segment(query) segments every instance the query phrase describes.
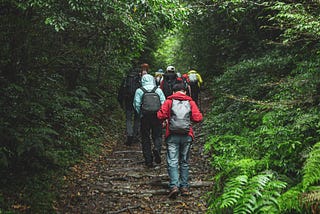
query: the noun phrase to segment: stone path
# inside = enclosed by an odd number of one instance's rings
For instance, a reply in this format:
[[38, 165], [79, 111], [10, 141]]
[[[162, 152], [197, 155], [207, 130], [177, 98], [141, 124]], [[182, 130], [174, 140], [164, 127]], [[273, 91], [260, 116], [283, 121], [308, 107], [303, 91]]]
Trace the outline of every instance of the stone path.
[[168, 177], [165, 158], [165, 145], [164, 143], [161, 155], [162, 159], [162, 163], [152, 168], [145, 167], [140, 144], [135, 144], [131, 146], [126, 146], [121, 142], [108, 143], [105, 147], [105, 155], [89, 162], [72, 167], [73, 174], [65, 178], [68, 180], [69, 185], [62, 190], [61, 202], [57, 203], [57, 213], [106, 213], [110, 214], [121, 213], [151, 213], [172, 213], [176, 214], [183, 213], [205, 213], [207, 209], [206, 197], [206, 193], [211, 190], [212, 184], [210, 180], [212, 173], [208, 161], [208, 157], [203, 154], [203, 146], [205, 136], [200, 136], [202, 124], [198, 124], [194, 126], [196, 135], [196, 140], [193, 144], [191, 152], [190, 163], [190, 182], [192, 195], [188, 197], [179, 196], [173, 200], [168, 198]]

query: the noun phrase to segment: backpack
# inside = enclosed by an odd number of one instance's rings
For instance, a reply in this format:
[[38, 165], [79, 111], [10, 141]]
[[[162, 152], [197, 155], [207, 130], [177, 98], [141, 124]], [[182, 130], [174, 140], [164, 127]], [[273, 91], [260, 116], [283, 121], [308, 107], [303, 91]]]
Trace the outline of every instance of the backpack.
[[170, 96], [171, 94], [172, 96], [173, 91], [172, 89], [174, 84], [176, 83], [177, 75], [174, 73], [170, 73], [168, 74], [164, 74], [163, 77], [163, 87], [162, 89], [165, 96], [166, 97]]
[[157, 113], [161, 106], [160, 98], [158, 94], [155, 92], [158, 87], [156, 85], [150, 92], [148, 91], [143, 87], [140, 88], [144, 93], [142, 97], [141, 111], [143, 115], [148, 115]]
[[188, 75], [190, 83], [190, 85], [196, 85], [198, 83], [197, 74], [196, 73], [192, 73]]
[[191, 109], [190, 102], [187, 100], [177, 100], [173, 99], [172, 101], [171, 114], [169, 122], [169, 128], [170, 132], [178, 134], [188, 134], [190, 129], [191, 123], [190, 119]]
[[138, 73], [136, 72], [131, 72], [126, 76], [125, 81], [124, 88], [125, 86], [125, 96], [134, 98], [133, 97], [135, 94], [136, 89], [137, 89], [141, 86], [140, 83], [140, 77]]

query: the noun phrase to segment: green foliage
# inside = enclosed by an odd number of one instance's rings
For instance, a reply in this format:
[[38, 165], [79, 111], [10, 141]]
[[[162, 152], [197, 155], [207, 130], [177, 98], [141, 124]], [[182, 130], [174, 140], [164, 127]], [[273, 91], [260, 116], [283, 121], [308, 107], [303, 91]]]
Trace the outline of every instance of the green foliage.
[[[317, 186], [319, 182], [317, 170], [312, 170], [317, 164], [317, 158], [309, 159], [316, 156], [316, 150], [311, 149], [319, 140], [319, 102], [320, 85], [319, 60], [319, 3], [315, 1], [270, 1], [218, 0], [216, 1], [188, 1], [190, 12], [188, 24], [175, 36], [180, 37], [170, 43], [171, 47], [177, 47], [174, 62], [183, 69], [192, 66], [203, 72], [204, 79], [214, 98], [210, 112], [206, 114], [204, 133], [208, 138], [204, 150], [212, 156], [210, 160], [214, 170], [216, 183], [208, 199], [212, 210], [223, 213], [239, 212], [250, 213], [256, 207], [260, 206], [258, 200], [251, 200], [247, 207], [235, 208], [237, 202], [243, 200], [245, 177], [247, 182], [252, 178], [268, 170], [272, 171], [279, 182], [284, 182], [288, 185], [275, 187], [269, 204], [258, 212], [278, 213], [305, 212], [320, 210], [315, 205], [318, 201]], [[234, 190], [226, 193], [226, 187]], [[295, 197], [291, 202], [289, 197]], [[214, 80], [207, 78], [214, 76]]]
[[286, 44], [294, 42], [298, 42], [300, 40], [318, 40], [320, 35], [319, 9], [319, 2], [314, 1], [307, 3], [303, 1], [294, 2], [290, 3], [286, 3], [281, 1], [277, 1], [271, 2], [271, 1], [265, 4], [269, 6], [269, 9], [277, 13], [269, 16], [269, 21], [274, 21], [273, 27], [276, 27], [283, 31], [282, 35], [282, 43]]
[[216, 199], [214, 203], [209, 207], [209, 213], [224, 213], [232, 210], [232, 213], [279, 213], [279, 205], [277, 200], [280, 194], [281, 189], [285, 188], [286, 184], [274, 178], [273, 174], [269, 172], [256, 175], [252, 177], [248, 177], [247, 175], [241, 175], [228, 179], [224, 187], [222, 195]]
[[307, 188], [311, 186], [311, 185], [318, 184], [320, 177], [320, 170], [318, 166], [319, 166], [320, 156], [320, 142], [317, 142], [312, 148], [311, 152], [310, 152], [303, 168], [303, 189], [304, 191], [308, 189]]
[[[123, 113], [119, 108], [116, 97], [120, 81], [125, 73], [142, 62], [147, 62], [152, 65], [152, 52], [157, 46], [162, 31], [174, 28], [184, 20], [189, 11], [178, 1], [157, 0], [153, 1], [111, 1], [107, 0], [89, 1], [68, 0], [63, 2], [55, 0], [29, 0], [25, 1], [1, 1], [0, 62], [0, 110], [0, 135], [1, 139], [0, 156], [0, 173], [27, 177], [31, 183], [35, 181], [35, 189], [30, 185], [29, 201], [26, 196], [22, 200], [32, 205], [28, 212], [49, 212], [45, 208], [52, 209], [50, 204], [56, 195], [50, 195], [49, 190], [41, 187], [47, 183], [37, 177], [38, 173], [53, 170], [57, 173], [89, 155], [98, 155], [101, 143], [108, 143], [106, 137], [120, 138], [119, 134], [110, 134], [109, 130], [118, 130], [122, 125]], [[0, 186], [14, 185], [10, 178], [1, 178]], [[10, 211], [13, 201], [0, 201], [0, 207], [6, 203], [6, 209]], [[5, 198], [10, 198], [10, 194], [14, 195], [13, 199], [21, 197], [9, 191]], [[17, 184], [17, 188], [26, 185], [22, 182]], [[45, 199], [49, 201], [40, 206]], [[41, 188], [48, 191], [42, 193]], [[39, 206], [34, 205], [39, 200]]]
[[302, 191], [305, 192], [301, 195], [302, 203], [306, 205], [306, 207], [312, 207], [312, 210], [316, 210], [318, 211], [320, 210], [318, 206], [320, 199], [320, 188], [319, 184], [320, 174], [319, 166], [320, 162], [320, 142], [317, 142], [312, 148], [310, 152], [303, 168], [303, 170]]
[[279, 201], [281, 213], [291, 213], [295, 211], [301, 213], [302, 210], [301, 205], [299, 198], [301, 194], [301, 187], [297, 186], [291, 188], [280, 196], [278, 201]]
[[[237, 191], [230, 191], [227, 195], [225, 189], [230, 179], [245, 175], [248, 179], [262, 173], [266, 170], [270, 170], [279, 175], [279, 182], [290, 184], [283, 195], [284, 186], [275, 188], [269, 203], [262, 212], [280, 213], [279, 209], [285, 212], [307, 210], [299, 198], [303, 198], [302, 188], [295, 188], [301, 182], [307, 185], [318, 182], [317, 170], [310, 170], [317, 165], [316, 159], [310, 162], [309, 175], [311, 180], [304, 180], [303, 171], [303, 165], [312, 145], [319, 141], [319, 111], [317, 98], [319, 81], [318, 73], [313, 71], [315, 60], [311, 57], [308, 61], [295, 62], [295, 66], [291, 57], [287, 55], [282, 56], [282, 52], [269, 52], [263, 57], [243, 61], [231, 67], [212, 84], [212, 89], [216, 97], [211, 110], [205, 122], [205, 129], [210, 136], [207, 141], [205, 147], [206, 152], [212, 155], [211, 163], [216, 173], [216, 184], [211, 195], [210, 203], [214, 211], [225, 212], [232, 210], [233, 212], [244, 211], [248, 213], [252, 212], [253, 208], [261, 206], [257, 200], [251, 200], [252, 204], [248, 203], [248, 207], [235, 209], [237, 202], [242, 200], [241, 194], [245, 192], [239, 182]], [[317, 194], [313, 190], [304, 195], [311, 206], [317, 200]], [[286, 201], [293, 193], [297, 199], [291, 202]], [[311, 203], [311, 197], [315, 200]], [[221, 196], [225, 194], [227, 198]], [[219, 206], [224, 203], [224, 207]]]

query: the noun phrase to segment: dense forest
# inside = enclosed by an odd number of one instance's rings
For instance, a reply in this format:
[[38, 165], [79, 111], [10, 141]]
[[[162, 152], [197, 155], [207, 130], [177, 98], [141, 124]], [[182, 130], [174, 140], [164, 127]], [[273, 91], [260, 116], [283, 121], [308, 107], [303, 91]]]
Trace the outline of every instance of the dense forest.
[[144, 62], [150, 63], [151, 73], [172, 63], [183, 74], [192, 66], [202, 74], [205, 86], [213, 95], [212, 104], [204, 122], [205, 151], [210, 157], [214, 187], [207, 195], [208, 213], [320, 213], [320, 206], [320, 39], [320, 2], [316, 0], [272, 0], [268, 1], [256, 0], [135, 0], [131, 1], [117, 0], [97, 0], [93, 1], [73, 0], [62, 1], [54, 0], [5, 0], [0, 3], [0, 45], [1, 49], [0, 58], [0, 121], [0, 213], [14, 213], [24, 211], [34, 213], [53, 212], [52, 204], [57, 198], [60, 186], [64, 184], [63, 173], [79, 161], [98, 154], [103, 144], [121, 138], [122, 133], [113, 132], [123, 127], [124, 116], [117, 102], [116, 95], [123, 76], [129, 71]]

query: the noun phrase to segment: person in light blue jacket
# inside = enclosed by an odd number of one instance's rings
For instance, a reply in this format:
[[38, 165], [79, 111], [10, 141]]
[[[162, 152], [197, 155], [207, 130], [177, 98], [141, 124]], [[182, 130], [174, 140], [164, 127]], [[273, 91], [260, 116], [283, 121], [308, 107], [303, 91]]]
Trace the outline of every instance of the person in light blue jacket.
[[[134, 108], [141, 118], [141, 131], [140, 129], [141, 135], [142, 149], [143, 155], [145, 159], [145, 163], [147, 167], [153, 167], [153, 160], [157, 164], [161, 164], [161, 155], [162, 133], [162, 125], [161, 121], [157, 117], [156, 113], [153, 114], [143, 115], [141, 111], [142, 98], [144, 93], [142, 89], [138, 88], [135, 93], [133, 104]], [[156, 85], [155, 80], [153, 76], [149, 74], [144, 74], [141, 79], [141, 84], [143, 88], [150, 92], [154, 89]], [[159, 95], [160, 101], [162, 105], [165, 100], [165, 96], [161, 89], [158, 87], [155, 92]], [[153, 149], [151, 148], [152, 146], [150, 134], [153, 142]]]

